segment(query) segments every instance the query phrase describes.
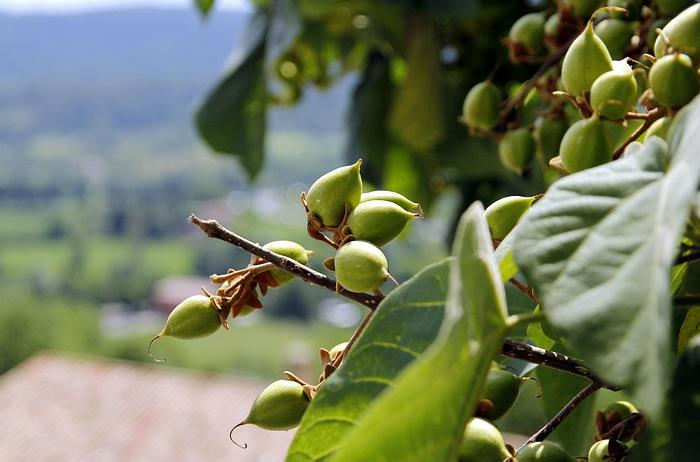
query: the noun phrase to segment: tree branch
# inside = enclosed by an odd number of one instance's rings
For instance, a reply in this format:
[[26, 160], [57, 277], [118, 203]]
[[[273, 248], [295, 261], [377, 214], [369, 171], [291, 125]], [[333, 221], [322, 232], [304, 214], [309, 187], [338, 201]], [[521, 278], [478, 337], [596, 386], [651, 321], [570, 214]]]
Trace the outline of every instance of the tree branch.
[[627, 146], [636, 140], [656, 121], [662, 118], [666, 115], [666, 110], [662, 108], [657, 108], [648, 112], [643, 124], [639, 127], [617, 148], [615, 150], [612, 155], [613, 159], [618, 159], [623, 153]]
[[516, 451], [519, 452], [526, 446], [532, 443], [542, 441], [554, 431], [578, 405], [595, 392], [601, 388], [601, 384], [596, 382], [591, 382], [568, 402], [558, 413], [537, 432], [533, 435]]
[[[323, 287], [334, 292], [336, 291], [336, 281], [314, 270], [291, 259], [267, 250], [261, 246], [230, 231], [221, 225], [215, 220], [201, 220], [193, 214], [189, 217], [189, 221], [197, 226], [210, 237], [224, 241], [236, 246], [275, 265], [282, 270], [296, 276], [309, 283]], [[376, 295], [344, 291], [340, 294], [367, 307], [371, 310], [376, 309], [383, 297]]]
[[[215, 220], [202, 220], [192, 214], [188, 220], [197, 226], [210, 237], [229, 243], [240, 248], [273, 264], [279, 268], [302, 279], [307, 282], [323, 287], [335, 293], [336, 281], [314, 270], [291, 259], [269, 251], [261, 246], [234, 233], [221, 225]], [[572, 357], [543, 349], [511, 339], [506, 339], [501, 350], [502, 355], [545, 366], [589, 379], [601, 387], [613, 390], [618, 390], [615, 386], [607, 384], [589, 369], [585, 365], [582, 361]], [[374, 311], [382, 300], [383, 296], [343, 291], [338, 294], [361, 304]], [[367, 317], [364, 323], [370, 319]]]

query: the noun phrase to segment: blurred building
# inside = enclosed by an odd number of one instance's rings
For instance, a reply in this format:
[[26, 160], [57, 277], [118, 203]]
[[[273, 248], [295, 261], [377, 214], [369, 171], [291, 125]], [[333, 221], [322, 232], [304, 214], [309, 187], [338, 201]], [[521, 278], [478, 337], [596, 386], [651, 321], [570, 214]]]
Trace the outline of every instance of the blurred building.
[[248, 449], [240, 449], [230, 442], [228, 434], [231, 426], [245, 418], [253, 398], [268, 384], [259, 381], [228, 376], [177, 371], [160, 367], [50, 353], [35, 356], [0, 378], [0, 462], [81, 461], [204, 461], [269, 462], [282, 461], [294, 432], [270, 432], [251, 426], [238, 428], [234, 434], [237, 441], [248, 443]]
[[172, 311], [174, 307], [188, 297], [194, 295], [202, 294], [201, 288], [203, 287], [211, 293], [215, 294], [218, 286], [211, 283], [210, 279], [191, 276], [174, 276], [160, 279], [154, 284], [153, 291], [153, 307], [157, 310], [167, 315]]

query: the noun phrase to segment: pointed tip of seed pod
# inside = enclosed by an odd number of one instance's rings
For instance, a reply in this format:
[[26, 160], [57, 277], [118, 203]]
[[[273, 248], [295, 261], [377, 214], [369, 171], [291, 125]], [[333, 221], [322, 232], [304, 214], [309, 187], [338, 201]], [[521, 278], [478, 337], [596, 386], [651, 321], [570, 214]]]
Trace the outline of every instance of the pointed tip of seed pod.
[[310, 257], [314, 255], [316, 251], [308, 249], [304, 249], [304, 250], [307, 255], [307, 257]]
[[167, 362], [166, 358], [158, 358], [154, 356], [151, 350], [152, 346], [153, 343], [158, 339], [166, 335], [163, 330], [162, 332], [158, 334], [150, 340], [149, 344], [148, 345], [148, 354], [150, 358], [156, 362], [163, 363]]
[[352, 165], [353, 169], [358, 170], [358, 172], [360, 168], [362, 163], [362, 159], [360, 158], [353, 164]]
[[239, 427], [250, 423], [245, 420], [244, 420], [235, 425], [230, 431], [229, 436], [231, 442], [237, 446], [242, 449], [246, 449], [248, 446], [246, 442], [242, 445], [234, 440], [232, 435], [235, 430]]

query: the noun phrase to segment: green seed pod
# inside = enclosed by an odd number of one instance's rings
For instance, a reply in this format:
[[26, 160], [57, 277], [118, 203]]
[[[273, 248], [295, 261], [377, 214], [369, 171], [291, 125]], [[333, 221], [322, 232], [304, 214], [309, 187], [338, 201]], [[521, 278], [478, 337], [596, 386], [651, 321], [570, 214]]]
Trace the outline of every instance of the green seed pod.
[[605, 418], [609, 418], [615, 413], [616, 413], [620, 421], [625, 420], [633, 414], [638, 412], [637, 408], [631, 403], [627, 401], [617, 401], [606, 406], [602, 412], [607, 417]]
[[221, 324], [218, 314], [218, 310], [209, 297], [202, 295], [196, 295], [187, 298], [175, 307], [168, 317], [165, 327], [157, 337], [170, 336], [182, 339], [193, 339], [207, 336], [218, 330]]
[[574, 41], [565, 55], [562, 65], [562, 81], [567, 91], [574, 96], [579, 96], [590, 90], [593, 83], [600, 75], [612, 69], [612, 59], [603, 41], [594, 33], [592, 24], [589, 20], [585, 29]]
[[547, 38], [553, 38], [557, 36], [559, 31], [560, 19], [559, 14], [553, 14], [546, 20], [544, 28], [544, 36]]
[[362, 241], [351, 241], [341, 246], [338, 250], [334, 259], [336, 280], [344, 288], [353, 292], [371, 292], [382, 286], [389, 276], [387, 260], [381, 250], [370, 242]]
[[672, 108], [678, 108], [684, 105], [694, 98], [700, 90], [700, 83], [698, 75], [694, 68], [690, 59], [687, 55], [678, 53], [664, 56], [657, 60], [652, 67], [649, 73], [649, 84], [655, 99], [665, 106]]
[[[687, 54], [694, 63], [700, 63], [700, 4], [696, 3], [683, 11], [675, 17], [663, 28], [663, 32], [673, 49], [682, 53]], [[660, 35], [656, 40], [654, 47], [654, 55], [659, 58], [666, 54], [667, 44]]]
[[362, 202], [352, 211], [348, 217], [347, 223], [351, 233], [356, 239], [370, 242], [377, 246], [381, 246], [389, 242], [399, 235], [399, 234], [410, 220], [419, 216], [418, 214], [407, 211], [395, 203], [383, 200], [370, 200], [372, 201]]
[[468, 93], [463, 104], [462, 117], [469, 127], [484, 130], [489, 130], [498, 122], [501, 102], [501, 93], [498, 87], [492, 82], [487, 80], [479, 83], [472, 87]]
[[534, 124], [533, 136], [536, 144], [536, 154], [540, 162], [544, 165], [548, 165], [549, 160], [557, 155], [561, 141], [568, 128], [568, 123], [564, 120], [548, 118], [540, 115]]
[[546, 442], [538, 442], [534, 443], [530, 443], [517, 454], [517, 462], [576, 462], [576, 459], [570, 456], [558, 446], [552, 443]]
[[632, 69], [626, 64], [620, 63], [619, 69], [606, 72], [596, 79], [591, 89], [590, 99], [591, 105], [596, 112], [602, 116], [612, 120], [618, 120], [624, 118], [627, 113], [633, 108], [637, 98], [637, 84]]
[[521, 174], [530, 163], [534, 156], [535, 148], [535, 143], [529, 130], [524, 127], [506, 132], [500, 141], [498, 147], [499, 157], [503, 165], [509, 170], [517, 174]]
[[534, 123], [541, 113], [546, 112], [549, 107], [549, 103], [545, 98], [542, 92], [536, 89], [532, 89], [528, 93], [523, 102], [520, 112], [520, 123], [523, 127]]
[[487, 421], [480, 418], [473, 418], [467, 423], [461, 448], [458, 460], [460, 462], [500, 462], [511, 456], [507, 449], [502, 435], [497, 428]]
[[412, 201], [397, 192], [382, 190], [378, 190], [361, 194], [360, 203], [375, 200], [382, 200], [392, 202], [398, 205], [407, 211], [421, 210], [420, 204]]
[[[311, 251], [306, 249], [296, 242], [284, 240], [270, 242], [264, 245], [263, 248], [270, 251], [292, 259], [304, 265], [308, 263], [310, 256], [314, 253]], [[269, 272], [279, 284], [281, 286], [289, 282], [294, 279], [294, 276], [286, 272], [279, 269], [274, 269]]]
[[671, 117], [663, 117], [652, 124], [646, 132], [644, 140], [648, 140], [653, 136], [657, 136], [665, 140], [666, 140], [673, 120]]
[[152, 359], [159, 362], [164, 362], [166, 359], [158, 359], [151, 354], [151, 347], [156, 340], [162, 337], [169, 336], [182, 339], [194, 339], [204, 337], [210, 335], [218, 330], [221, 325], [221, 321], [219, 317], [219, 312], [217, 308], [209, 297], [202, 295], [195, 295], [184, 300], [175, 307], [166, 320], [166, 324], [160, 333], [151, 339], [148, 346], [148, 352]]
[[339, 356], [339, 355], [343, 353], [348, 344], [348, 342], [343, 342], [341, 343], [336, 345], [332, 348], [329, 351], [329, 356], [332, 362], [333, 361]]
[[564, 0], [563, 4], [565, 4], [578, 16], [584, 18], [589, 18], [594, 11], [600, 6], [602, 2], [597, 0]]
[[359, 203], [362, 190], [362, 182], [360, 174], [361, 159], [354, 164], [338, 168], [323, 175], [312, 184], [306, 196], [307, 208], [316, 215], [325, 226], [337, 226], [343, 218], [345, 211], [346, 204], [352, 209]]
[[641, 10], [642, 2], [641, 0], [607, 0], [607, 6], [612, 7], [624, 8], [627, 12], [627, 15], [620, 12], [613, 12], [615, 11], [608, 12], [609, 16], [613, 18], [617, 18], [634, 19], [638, 18]]
[[664, 16], [673, 16], [677, 14], [692, 4], [694, 0], [654, 0], [660, 14]]
[[581, 120], [573, 124], [567, 131], [562, 140], [559, 153], [564, 169], [571, 173], [577, 172], [609, 162], [612, 158], [612, 147], [602, 121], [595, 115], [587, 119]]
[[517, 224], [518, 222], [530, 208], [532, 204], [537, 198], [537, 196], [530, 197], [516, 196], [510, 196], [497, 200], [484, 210], [484, 215], [488, 224], [492, 238], [498, 240], [503, 240]]
[[541, 13], [530, 13], [521, 17], [517, 20], [513, 24], [509, 32], [509, 41], [523, 46], [531, 52], [536, 54], [543, 48], [543, 44], [545, 20], [545, 16]]
[[231, 432], [240, 426], [251, 424], [267, 430], [280, 431], [288, 430], [297, 426], [308, 406], [309, 400], [303, 389], [302, 385], [294, 381], [286, 380], [278, 380], [267, 386], [255, 399], [251, 406], [248, 416], [234, 427]]
[[610, 440], [606, 439], [597, 442], [592, 445], [589, 450], [588, 457], [588, 462], [609, 462], [610, 458], [609, 446]]
[[500, 369], [491, 369], [488, 373], [482, 394], [480, 398], [489, 400], [494, 406], [482, 416], [492, 421], [504, 415], [510, 409], [517, 398], [522, 380], [521, 378], [510, 372]]
[[632, 25], [624, 20], [618, 19], [606, 19], [595, 25], [595, 32], [601, 39], [605, 45], [613, 59], [622, 59], [624, 56], [634, 32]]

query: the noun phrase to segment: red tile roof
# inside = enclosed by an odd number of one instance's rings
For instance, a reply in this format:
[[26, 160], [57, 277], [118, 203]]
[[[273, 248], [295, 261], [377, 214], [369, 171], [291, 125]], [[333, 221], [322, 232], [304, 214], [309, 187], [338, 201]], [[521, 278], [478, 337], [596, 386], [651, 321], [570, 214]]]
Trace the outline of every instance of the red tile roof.
[[227, 439], [231, 426], [244, 418], [253, 399], [268, 383], [219, 375], [184, 372], [157, 366], [142, 365], [99, 359], [45, 353], [34, 357], [0, 378], [0, 462], [83, 461], [99, 462], [106, 461], [199, 461], [271, 462], [282, 461], [294, 432], [270, 432], [251, 426], [239, 428], [235, 434], [237, 441], [249, 443], [246, 451], [236, 447]]

